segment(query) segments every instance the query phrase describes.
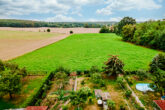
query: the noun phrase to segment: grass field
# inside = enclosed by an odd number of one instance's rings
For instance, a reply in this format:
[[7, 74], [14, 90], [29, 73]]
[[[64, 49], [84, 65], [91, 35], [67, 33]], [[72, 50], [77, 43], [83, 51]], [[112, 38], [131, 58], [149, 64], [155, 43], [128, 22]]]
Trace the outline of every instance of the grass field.
[[51, 71], [55, 69], [56, 67], [61, 66], [72, 69], [73, 70], [83, 70], [88, 69], [92, 66], [97, 66], [101, 68], [104, 64], [105, 61], [107, 61], [108, 55], [119, 55], [119, 58], [123, 61], [125, 65], [124, 69], [127, 70], [134, 70], [144, 68], [142, 69], [147, 69], [149, 63], [155, 55], [159, 53], [158, 51], [138, 46], [128, 43], [121, 41], [121, 37], [118, 36], [114, 34], [75, 34], [63, 40], [45, 47], [32, 52], [25, 55], [17, 58], [10, 62], [14, 62], [18, 64], [22, 67], [26, 66], [28, 70], [33, 71]]

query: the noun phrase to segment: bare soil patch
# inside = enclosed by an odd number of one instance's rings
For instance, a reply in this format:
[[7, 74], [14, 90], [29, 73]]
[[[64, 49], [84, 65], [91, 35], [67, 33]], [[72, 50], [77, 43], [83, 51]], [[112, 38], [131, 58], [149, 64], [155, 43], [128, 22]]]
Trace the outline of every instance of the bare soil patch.
[[100, 28], [51, 28], [47, 27], [35, 28], [19, 28], [5, 27], [0, 27], [0, 30], [5, 30], [20, 31], [26, 31], [39, 32], [43, 32], [47, 30], [48, 28], [52, 31], [50, 32], [59, 33], [69, 34], [71, 30], [72, 31], [74, 32], [72, 33], [99, 33]]
[[9, 60], [22, 55], [29, 52], [33, 51], [37, 49], [53, 43], [63, 39], [67, 37], [69, 35], [67, 34], [63, 34], [63, 35], [52, 37], [45, 39], [0, 39], [0, 59], [5, 60]]

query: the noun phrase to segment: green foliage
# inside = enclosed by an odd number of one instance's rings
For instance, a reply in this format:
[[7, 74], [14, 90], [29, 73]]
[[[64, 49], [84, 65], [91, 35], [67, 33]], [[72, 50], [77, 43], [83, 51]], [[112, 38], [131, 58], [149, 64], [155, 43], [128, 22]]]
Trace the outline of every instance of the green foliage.
[[0, 92], [4, 93], [5, 94], [9, 94], [10, 96], [10, 98], [12, 98], [12, 94], [20, 93], [21, 89], [21, 76], [16, 73], [16, 72], [9, 70], [8, 71], [4, 71], [0, 73], [0, 77], [1, 75], [0, 80]]
[[123, 27], [123, 32], [122, 30], [123, 35], [122, 36], [124, 41], [127, 41], [136, 43], [136, 44], [145, 46], [156, 49], [160, 49], [164, 51], [165, 49], [165, 21], [147, 21], [149, 22], [140, 23], [136, 25], [136, 29], [135, 30], [135, 26], [131, 25], [127, 25]]
[[99, 32], [102, 33], [110, 33], [110, 31], [109, 27], [105, 26], [103, 26], [100, 30]]
[[133, 91], [128, 90], [125, 92], [125, 96], [128, 98], [131, 96], [132, 92]]
[[54, 71], [53, 72], [54, 74], [58, 72], [64, 73], [68, 75], [69, 76], [71, 71], [69, 71], [71, 70], [62, 66], [60, 66]]
[[36, 91], [32, 91], [34, 92], [26, 99], [22, 105], [19, 106], [22, 107], [26, 107], [31, 105], [32, 106], [37, 105], [35, 104], [39, 105], [40, 102], [38, 100], [42, 98], [43, 92], [44, 94], [47, 90], [47, 87], [45, 89], [45, 85], [48, 85], [46, 86], [50, 85], [51, 84], [50, 81], [54, 76], [54, 73], [52, 72], [48, 74], [44, 77], [44, 78], [42, 82], [42, 84], [41, 82], [39, 86], [38, 84], [38, 87], [34, 90]]
[[128, 24], [124, 26], [123, 25], [122, 32], [122, 39], [125, 41], [130, 41], [131, 42], [133, 38], [135, 30], [136, 30], [136, 26], [131, 24], [128, 25]]
[[82, 87], [84, 88], [81, 88], [77, 91], [76, 92], [74, 91], [71, 93], [69, 97], [70, 99], [71, 104], [78, 107], [81, 106], [87, 102], [88, 98], [88, 97], [92, 96], [92, 92], [91, 92], [90, 88], [86, 87]]
[[39, 21], [23, 20], [7, 19], [0, 19], [0, 27], [56, 27], [69, 28], [78, 27], [93, 28], [99, 28], [105, 25], [106, 24], [110, 25], [116, 23], [114, 22], [86, 22], [88, 23], [80, 22], [43, 22]]
[[62, 89], [64, 88], [67, 83], [68, 85], [69, 79], [69, 78], [66, 73], [62, 72], [57, 72], [54, 77], [55, 77], [56, 81], [56, 83], [57, 83], [59, 87], [57, 88]]
[[69, 37], [65, 39], [55, 43], [26, 54], [22, 56], [12, 60], [9, 62], [14, 62], [18, 64], [21, 68], [25, 66], [28, 71], [45, 71], [50, 72], [61, 65], [65, 67], [70, 68], [72, 72], [73, 71], [79, 70], [80, 71], [89, 70], [93, 65], [97, 65], [97, 66], [102, 72], [102, 68], [104, 65], [103, 61], [104, 62], [106, 58], [107, 60], [109, 54], [114, 55], [119, 55], [119, 58], [124, 62], [125, 66], [124, 65], [124, 70], [134, 70], [143, 69], [147, 70], [148, 69], [148, 65], [154, 56], [160, 52], [158, 51], [149, 49], [123, 42], [119, 36], [109, 33], [111, 34], [74, 34]]
[[139, 80], [143, 80], [148, 78], [149, 77], [149, 73], [146, 71], [142, 69], [141, 69], [137, 71], [136, 72], [137, 77], [138, 75]]
[[126, 110], [126, 109], [125, 105], [120, 105], [120, 110]]
[[113, 110], [115, 109], [115, 102], [111, 100], [107, 100], [107, 104], [110, 109]]
[[70, 34], [73, 34], [73, 31], [70, 31]]
[[93, 73], [95, 74], [91, 74], [91, 80], [95, 85], [96, 86], [101, 87], [105, 87], [105, 85], [106, 87], [105, 82], [102, 77], [100, 73]]
[[122, 88], [126, 88], [126, 87], [123, 76], [118, 76], [116, 81]]
[[136, 24], [136, 23], [135, 19], [134, 19], [130, 17], [125, 17], [118, 23], [117, 27], [118, 29], [117, 30], [117, 34], [121, 34], [122, 32], [122, 30], [123, 26], [131, 24], [134, 25], [132, 24]]
[[89, 71], [91, 72], [89, 73], [96, 73], [100, 72], [100, 69], [96, 66], [92, 66]]
[[132, 85], [134, 83], [134, 79], [132, 77], [128, 76], [127, 75], [126, 79], [128, 83], [128, 84]]
[[69, 109], [68, 105], [64, 105], [66, 106], [62, 106], [62, 110], [68, 110]]
[[156, 55], [153, 59], [149, 66], [150, 66], [150, 72], [153, 73], [156, 71], [158, 70], [156, 69], [160, 69], [165, 71], [165, 54], [159, 53], [161, 54]]
[[112, 58], [111, 56], [105, 64], [107, 66], [103, 68], [106, 70], [104, 70], [107, 75], [108, 73], [108, 76], [112, 75], [117, 76], [119, 74], [120, 74], [124, 73], [123, 69], [124, 65], [123, 63], [117, 56], [113, 55], [112, 54]]
[[48, 29], [47, 28], [47, 32], [50, 32], [52, 30]]

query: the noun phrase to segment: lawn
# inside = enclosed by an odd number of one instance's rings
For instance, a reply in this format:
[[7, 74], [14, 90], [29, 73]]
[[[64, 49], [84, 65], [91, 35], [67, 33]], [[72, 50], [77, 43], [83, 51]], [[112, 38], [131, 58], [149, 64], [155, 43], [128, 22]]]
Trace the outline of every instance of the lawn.
[[118, 36], [114, 34], [74, 34], [65, 39], [32, 52], [12, 60], [11, 62], [14, 62], [18, 64], [22, 67], [24, 67], [25, 66], [28, 70], [33, 71], [51, 71], [58, 67], [59, 66], [63, 66], [69, 68], [73, 70], [83, 70], [88, 69], [92, 66], [98, 66], [100, 69], [104, 64], [104, 63], [110, 56], [107, 55], [118, 55], [120, 59], [124, 62], [125, 66], [124, 69], [126, 70], [147, 69], [149, 64], [154, 56], [159, 53], [159, 52], [155, 50], [142, 47], [136, 45], [121, 41], [121, 37]]
[[42, 82], [44, 76], [25, 76], [27, 77], [23, 78], [23, 86], [20, 94], [16, 95], [14, 95], [13, 99], [9, 99], [9, 95], [8, 94], [4, 96], [0, 99], [0, 110], [5, 109], [13, 108], [17, 107], [16, 108], [20, 106], [22, 103], [23, 105], [24, 100], [25, 102], [27, 98], [30, 97], [30, 96], [38, 87]]

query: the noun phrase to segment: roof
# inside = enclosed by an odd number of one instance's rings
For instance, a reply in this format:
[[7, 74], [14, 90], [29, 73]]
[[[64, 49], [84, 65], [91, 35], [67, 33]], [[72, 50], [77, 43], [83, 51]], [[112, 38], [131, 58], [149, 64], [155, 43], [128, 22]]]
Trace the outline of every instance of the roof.
[[154, 101], [161, 110], [165, 110], [165, 100], [154, 100]]
[[98, 89], [93, 90], [95, 91], [95, 95], [97, 96], [101, 96], [102, 92], [102, 90]]
[[24, 110], [48, 110], [48, 106], [29, 106]]
[[103, 92], [101, 96], [102, 96], [102, 100], [106, 100], [111, 99], [109, 92]]

